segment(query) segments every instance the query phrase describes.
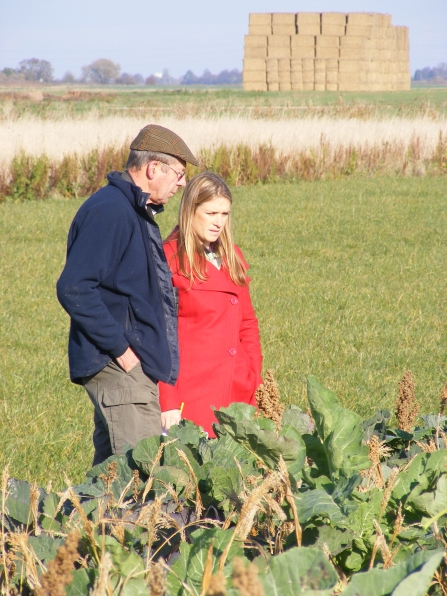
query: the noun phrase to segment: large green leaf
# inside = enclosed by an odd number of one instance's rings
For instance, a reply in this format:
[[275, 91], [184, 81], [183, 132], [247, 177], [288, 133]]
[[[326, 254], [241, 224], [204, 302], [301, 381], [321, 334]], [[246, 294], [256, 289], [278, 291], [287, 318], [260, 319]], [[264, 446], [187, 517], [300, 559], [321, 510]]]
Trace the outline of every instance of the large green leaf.
[[[86, 475], [86, 483], [82, 485], [78, 489], [74, 486], [74, 491], [83, 494], [95, 492], [96, 488], [96, 494], [90, 494], [90, 496], [98, 496], [97, 491], [105, 492], [105, 486], [104, 481], [99, 477], [102, 475], [107, 476], [109, 467], [112, 462], [116, 462], [116, 468], [117, 478], [111, 483], [110, 487], [115, 501], [117, 501], [133, 476], [133, 470], [129, 465], [129, 461], [126, 455], [110, 457], [100, 464], [92, 468]], [[86, 489], [85, 484], [91, 484], [93, 490], [89, 491]], [[129, 496], [132, 492], [132, 489], [128, 489], [127, 493]]]
[[409, 505], [414, 509], [421, 512], [425, 515], [431, 517], [435, 517], [440, 513], [447, 509], [447, 475], [443, 473], [438, 480], [435, 490], [425, 492], [416, 496], [412, 497], [411, 494], [407, 501], [407, 505]]
[[10, 478], [7, 487], [8, 494], [5, 505], [7, 514], [16, 521], [26, 525], [27, 524], [31, 523], [32, 519], [30, 508], [30, 484], [23, 481], [17, 480]]
[[383, 492], [376, 491], [370, 495], [366, 501], [359, 504], [358, 509], [351, 514], [349, 521], [349, 527], [358, 537], [363, 538], [370, 536], [375, 531], [374, 528], [373, 520], [378, 519], [383, 498]]
[[320, 517], [327, 519], [333, 524], [343, 526], [347, 525], [348, 520], [343, 514], [339, 506], [334, 501], [330, 495], [323, 490], [316, 489], [299, 494], [295, 499], [297, 507], [300, 524], [304, 524], [313, 518]]
[[137, 443], [132, 453], [132, 457], [140, 470], [149, 475], [155, 464], [156, 457], [161, 443], [161, 439], [160, 436], [154, 436], [143, 439]]
[[85, 596], [90, 593], [90, 589], [93, 588], [94, 583], [95, 579], [98, 575], [98, 570], [94, 569], [79, 569], [72, 572], [73, 580], [65, 589], [66, 596]]
[[129, 576], [133, 576], [139, 572], [144, 570], [144, 565], [143, 561], [140, 557], [133, 553], [126, 551], [117, 540], [110, 536], [106, 536], [100, 540], [105, 544], [105, 550], [110, 553], [112, 559], [114, 571], [118, 574], [125, 577]]
[[179, 424], [171, 426], [169, 433], [169, 439], [178, 438], [180, 442], [192, 449], [197, 448], [200, 440], [206, 437], [206, 434], [201, 427], [197, 426], [192, 422], [186, 419], [182, 419]]
[[[403, 562], [389, 569], [373, 569], [367, 572], [354, 574], [347, 588], [342, 592], [343, 596], [425, 596], [434, 572], [442, 560], [443, 551], [421, 551], [411, 556]], [[399, 586], [399, 590], [395, 589]]]
[[335, 478], [341, 476], [350, 477], [357, 471], [371, 467], [368, 447], [362, 443], [364, 432], [360, 416], [342, 407], [334, 393], [321, 385], [314, 376], [309, 376], [308, 381], [308, 398], [318, 434], [322, 442], [326, 456], [331, 477]]
[[269, 570], [262, 579], [266, 596], [330, 596], [337, 584], [338, 577], [334, 569], [321, 550], [312, 548], [303, 548], [295, 547], [284, 553], [271, 558], [269, 562]]
[[275, 430], [265, 430], [259, 426], [265, 423], [261, 418], [254, 421], [244, 419], [239, 421], [222, 409], [214, 413], [220, 424], [231, 437], [247, 449], [257, 458], [263, 461], [264, 464], [272, 470], [277, 466], [281, 454], [287, 465], [301, 459], [304, 463], [305, 447], [301, 437], [298, 433], [295, 439], [290, 439], [283, 436], [276, 436]]
[[442, 473], [446, 471], [447, 461], [447, 450], [443, 449], [432, 453], [420, 453], [413, 459], [406, 471], [401, 472], [398, 476], [392, 492], [392, 498], [397, 502], [406, 500], [410, 494], [414, 497], [431, 487], [435, 485], [437, 479]]
[[286, 425], [290, 425], [297, 429], [301, 434], [312, 433], [314, 429], [314, 424], [313, 424], [309, 415], [301, 410], [298, 406], [292, 404], [285, 409], [282, 417], [281, 424], [282, 426]]
[[[172, 567], [172, 572], [167, 577], [168, 594], [174, 596], [179, 596], [185, 594], [181, 582], [185, 582], [191, 587], [195, 588], [198, 595], [201, 591], [201, 586], [208, 554], [211, 543], [213, 544], [212, 563], [212, 574], [217, 573], [221, 556], [232, 538], [233, 530], [221, 530], [217, 528], [211, 529], [199, 529], [192, 533], [191, 538], [192, 544], [182, 543], [180, 546], [180, 555]], [[231, 566], [229, 563], [234, 556], [242, 556], [243, 552], [241, 544], [235, 541], [232, 544], [228, 552], [227, 563], [224, 569], [224, 573], [228, 578], [231, 573]]]
[[212, 483], [212, 487], [211, 489], [214, 499], [219, 503], [228, 498], [236, 499], [242, 488], [242, 479], [239, 470], [235, 467], [229, 467], [226, 469], [222, 467], [215, 467], [213, 466], [210, 471], [210, 476]]
[[50, 561], [56, 558], [57, 552], [58, 547], [64, 545], [64, 540], [59, 538], [54, 538], [44, 534], [38, 536], [30, 536], [28, 540], [30, 546], [39, 560], [43, 561], [45, 565]]

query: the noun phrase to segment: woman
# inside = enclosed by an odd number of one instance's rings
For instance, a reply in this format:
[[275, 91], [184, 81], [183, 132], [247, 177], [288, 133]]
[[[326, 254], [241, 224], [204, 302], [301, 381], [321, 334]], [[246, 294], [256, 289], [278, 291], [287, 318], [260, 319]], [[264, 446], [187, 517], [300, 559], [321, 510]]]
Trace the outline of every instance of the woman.
[[173, 284], [177, 288], [179, 301], [178, 326], [180, 353], [180, 372], [175, 388], [160, 382], [160, 402], [162, 414], [162, 425], [167, 429], [184, 417], [203, 427], [210, 437], [215, 437], [211, 424], [216, 421], [212, 408], [220, 409], [235, 401], [256, 405], [255, 392], [261, 382], [261, 370], [262, 360], [258, 324], [251, 302], [248, 288], [249, 278], [245, 275], [248, 267], [239, 248], [233, 245], [230, 218], [232, 196], [226, 184], [216, 174], [205, 172], [194, 177], [186, 186], [180, 205], [178, 224], [164, 244], [167, 260], [173, 274]]

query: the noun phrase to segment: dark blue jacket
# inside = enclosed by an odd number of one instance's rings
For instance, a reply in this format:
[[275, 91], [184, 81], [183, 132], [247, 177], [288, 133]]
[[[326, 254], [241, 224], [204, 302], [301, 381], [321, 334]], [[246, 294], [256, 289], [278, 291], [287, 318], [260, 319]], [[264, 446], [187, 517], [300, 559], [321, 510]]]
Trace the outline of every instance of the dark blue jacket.
[[97, 373], [113, 359], [123, 354], [130, 345], [140, 359], [145, 373], [152, 378], [174, 385], [178, 374], [179, 359], [178, 354], [176, 309], [170, 273], [164, 253], [159, 229], [150, 211], [145, 210], [149, 195], [115, 171], [108, 175], [109, 184], [90, 197], [81, 207], [74, 218], [69, 232], [66, 265], [57, 284], [58, 299], [71, 318], [71, 324], [68, 349], [71, 381], [81, 383], [81, 378]]

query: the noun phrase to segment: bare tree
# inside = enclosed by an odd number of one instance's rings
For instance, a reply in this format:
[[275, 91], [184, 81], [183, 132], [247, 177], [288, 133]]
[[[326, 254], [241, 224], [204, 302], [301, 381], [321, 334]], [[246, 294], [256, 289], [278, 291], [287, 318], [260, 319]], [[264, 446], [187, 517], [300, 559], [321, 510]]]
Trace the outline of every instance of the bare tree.
[[119, 77], [121, 66], [108, 59], [102, 58], [104, 59], [99, 59], [91, 63], [90, 65], [82, 67], [82, 80], [85, 82], [92, 82], [102, 84], [109, 84], [115, 81]]
[[26, 80], [35, 81], [49, 82], [53, 80], [53, 74], [54, 70], [50, 62], [46, 60], [42, 60], [35, 58], [22, 60], [19, 64], [20, 72], [23, 73]]

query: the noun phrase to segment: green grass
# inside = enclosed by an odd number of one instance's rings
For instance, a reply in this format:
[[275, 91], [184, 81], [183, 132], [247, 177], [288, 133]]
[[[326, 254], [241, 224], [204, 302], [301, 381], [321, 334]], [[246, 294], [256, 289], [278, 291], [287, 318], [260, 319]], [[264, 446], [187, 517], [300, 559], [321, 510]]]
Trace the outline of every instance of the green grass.
[[[390, 179], [359, 179], [274, 185], [234, 189], [234, 224], [236, 238], [251, 266], [252, 293], [261, 328], [265, 370], [274, 369], [284, 400], [305, 406], [305, 377], [312, 373], [337, 393], [343, 404], [367, 417], [382, 406], [393, 409], [398, 381], [408, 367], [415, 375], [417, 396], [423, 412], [437, 411], [439, 393], [447, 378], [447, 352], [445, 283], [447, 211], [445, 178], [394, 178]], [[92, 409], [83, 389], [69, 383], [66, 358], [68, 319], [56, 300], [54, 285], [64, 264], [66, 232], [81, 201], [49, 200], [24, 204], [7, 203], [0, 206], [0, 294], [0, 467], [11, 461], [10, 475], [44, 485], [51, 478], [58, 487], [62, 485], [65, 472], [74, 483], [81, 480], [91, 461]], [[174, 225], [179, 197], [175, 197], [159, 220], [164, 234]]]
[[[127, 113], [134, 115], [139, 112], [153, 111], [182, 116], [190, 114], [233, 112], [237, 114], [250, 109], [249, 113], [258, 117], [293, 116], [306, 115], [308, 111], [313, 113], [320, 108], [342, 115], [346, 113], [360, 117], [370, 116], [371, 109], [387, 115], [414, 115], [446, 113], [447, 101], [446, 88], [414, 88], [408, 91], [390, 92], [322, 92], [312, 91], [290, 92], [244, 92], [241, 87], [210, 87], [204, 88], [192, 86], [173, 88], [111, 86], [70, 86], [55, 85], [49, 86], [18, 88], [0, 87], [0, 107], [7, 105], [9, 115], [11, 102], [17, 114], [30, 114], [52, 117], [56, 114], [77, 114], [94, 110], [105, 114]], [[30, 101], [26, 93], [35, 89], [41, 90], [44, 94], [43, 102]], [[68, 95], [77, 90], [79, 95]]]

